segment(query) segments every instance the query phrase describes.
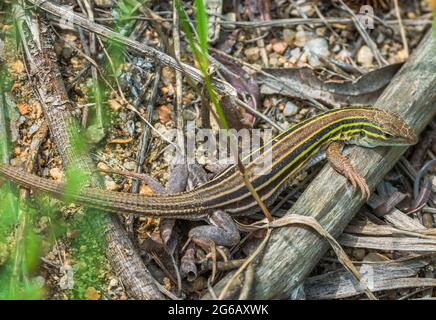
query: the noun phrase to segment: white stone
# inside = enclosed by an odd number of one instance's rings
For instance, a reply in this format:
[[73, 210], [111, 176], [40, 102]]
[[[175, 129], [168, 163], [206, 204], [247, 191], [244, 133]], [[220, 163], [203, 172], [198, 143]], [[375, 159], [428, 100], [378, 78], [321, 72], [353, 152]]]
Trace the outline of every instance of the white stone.
[[362, 46], [359, 50], [357, 54], [357, 62], [360, 64], [365, 67], [369, 67], [373, 66], [374, 55], [373, 54], [371, 50], [368, 46]]
[[293, 103], [289, 101], [288, 101], [285, 106], [284, 110], [283, 111], [283, 115], [287, 117], [294, 115], [298, 112], [298, 107]]
[[296, 33], [295, 38], [295, 45], [298, 46], [303, 46], [310, 40], [315, 38], [315, 34], [312, 32], [307, 31], [303, 30], [300, 30]]
[[312, 66], [316, 66], [320, 65], [319, 56], [325, 57], [329, 57], [330, 53], [326, 39], [322, 38], [316, 38], [307, 42], [305, 46], [304, 47], [306, 53], [308, 57], [309, 62]]
[[[224, 15], [224, 21], [230, 21], [235, 22], [236, 20], [236, 16], [235, 12], [229, 12]], [[223, 24], [224, 28], [232, 30], [236, 28], [236, 25], [232, 24]]]
[[124, 166], [125, 169], [130, 171], [134, 171], [136, 168], [136, 162], [134, 161], [129, 161], [125, 163]]
[[293, 45], [296, 37], [296, 32], [294, 30], [290, 29], [284, 29], [283, 34], [283, 38], [284, 42], [286, 42], [289, 46]]
[[431, 178], [432, 188], [433, 192], [436, 192], [436, 175], [433, 175]]

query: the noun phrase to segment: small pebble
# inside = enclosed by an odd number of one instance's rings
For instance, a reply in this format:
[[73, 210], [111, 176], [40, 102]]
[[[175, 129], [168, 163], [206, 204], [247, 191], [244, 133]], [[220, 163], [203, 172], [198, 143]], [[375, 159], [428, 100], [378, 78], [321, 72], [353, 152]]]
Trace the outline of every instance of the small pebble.
[[272, 47], [273, 51], [281, 55], [284, 53], [288, 46], [286, 42], [282, 41], [275, 41], [272, 43]]
[[116, 278], [112, 278], [110, 281], [109, 286], [112, 288], [118, 286], [119, 283], [117, 279]]
[[55, 168], [50, 169], [49, 173], [52, 178], [56, 180], [61, 180], [63, 176], [63, 174], [61, 170], [59, 168], [55, 167]]
[[285, 107], [283, 111], [283, 115], [287, 117], [295, 115], [298, 111], [298, 107], [293, 103], [289, 101], [288, 101], [285, 106]]
[[371, 50], [368, 46], [362, 46], [359, 50], [357, 54], [357, 62], [363, 66], [366, 67], [372, 67], [373, 65], [374, 56]]
[[247, 58], [250, 62], [255, 62], [260, 58], [260, 54], [259, 49], [258, 47], [252, 47], [244, 50], [244, 53]]
[[334, 45], [334, 46], [332, 50], [332, 52], [337, 53], [339, 53], [341, 50], [341, 46], [338, 44]]
[[293, 9], [291, 12], [291, 14], [295, 16], [299, 16], [304, 15], [310, 17], [314, 14], [315, 10], [312, 4], [297, 3], [298, 9]]
[[125, 163], [124, 164], [124, 168], [127, 170], [132, 171], [136, 169], [136, 162], [134, 161], [129, 161]]
[[269, 65], [270, 63], [271, 67], [274, 67], [278, 65], [278, 59], [279, 57], [277, 53], [272, 53], [269, 57]]
[[348, 62], [347, 61], [351, 56], [350, 52], [346, 49], [342, 49], [337, 56], [337, 59], [344, 62]]
[[296, 32], [294, 30], [290, 29], [285, 29], [283, 32], [283, 39], [286, 44], [290, 46], [294, 44], [295, 39], [296, 35]]
[[326, 33], [327, 29], [326, 27], [319, 27], [321, 28], [317, 28], [315, 31], [316, 35], [320, 37], [324, 37]]
[[[229, 12], [224, 15], [224, 20], [226, 21], [230, 21], [235, 22], [236, 20], [236, 16], [235, 12]], [[233, 24], [223, 24], [223, 27], [226, 29], [233, 30], [237, 27]]]
[[316, 38], [307, 42], [307, 43], [304, 47], [304, 48], [309, 60], [309, 64], [313, 65], [311, 66], [316, 66], [320, 65], [319, 56], [325, 57], [329, 57], [330, 53], [326, 39], [322, 38]]
[[109, 107], [112, 111], [116, 112], [120, 110], [122, 106], [116, 99], [112, 99], [108, 101]]
[[105, 189], [111, 191], [116, 191], [120, 188], [119, 187], [115, 182], [113, 179], [108, 176], [107, 176], [104, 182], [105, 184]]
[[184, 109], [183, 112], [183, 119], [186, 121], [194, 121], [196, 118], [196, 113], [190, 110], [186, 109]]
[[312, 32], [304, 31], [306, 30], [301, 30], [297, 32], [295, 36], [295, 45], [300, 47], [305, 45], [308, 41], [316, 37], [315, 36]]
[[106, 163], [100, 162], [97, 165], [98, 170], [103, 171], [104, 172], [100, 172], [100, 175], [104, 176], [108, 174], [105, 172], [109, 170], [109, 169], [108, 165], [104, 164]]

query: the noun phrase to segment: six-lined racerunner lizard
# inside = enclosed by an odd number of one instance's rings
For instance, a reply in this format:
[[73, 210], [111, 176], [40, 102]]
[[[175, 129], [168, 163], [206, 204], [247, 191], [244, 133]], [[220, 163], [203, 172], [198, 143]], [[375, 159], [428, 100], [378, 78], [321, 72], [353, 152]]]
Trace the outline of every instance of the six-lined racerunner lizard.
[[[347, 178], [355, 188], [359, 188], [367, 199], [370, 191], [364, 179], [356, 172], [348, 161], [340, 152], [344, 143], [366, 147], [409, 145], [417, 143], [418, 137], [399, 115], [378, 109], [363, 107], [356, 107], [333, 110], [305, 120], [274, 138], [271, 145], [272, 169], [266, 175], [255, 175], [254, 170], [261, 160], [262, 154], [246, 166], [246, 171], [254, 188], [267, 206], [274, 201], [290, 180], [326, 155], [333, 168]], [[0, 177], [10, 180], [24, 187], [46, 192], [57, 198], [62, 199], [66, 196], [79, 204], [116, 213], [133, 213], [154, 217], [196, 220], [204, 218], [215, 210], [221, 209], [233, 216], [250, 214], [259, 211], [258, 205], [246, 186], [239, 170], [234, 165], [209, 182], [189, 192], [167, 195], [149, 196], [100, 190], [86, 187], [79, 191], [69, 195], [63, 184], [23, 172], [11, 166], [0, 165]]]

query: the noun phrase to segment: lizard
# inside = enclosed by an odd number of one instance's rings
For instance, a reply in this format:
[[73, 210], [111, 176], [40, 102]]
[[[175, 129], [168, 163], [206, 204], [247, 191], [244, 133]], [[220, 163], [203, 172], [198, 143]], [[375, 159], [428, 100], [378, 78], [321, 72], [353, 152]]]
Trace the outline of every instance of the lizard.
[[[363, 197], [369, 199], [370, 191], [364, 178], [356, 172], [349, 161], [341, 152], [344, 145], [354, 145], [370, 148], [382, 146], [412, 145], [418, 143], [418, 138], [411, 127], [396, 113], [369, 107], [349, 107], [328, 111], [307, 119], [291, 127], [274, 138], [264, 152], [246, 166], [245, 171], [251, 183], [266, 206], [271, 205], [291, 180], [299, 174], [324, 158], [328, 160], [332, 167], [350, 181], [354, 189], [360, 189]], [[101, 190], [95, 188], [83, 187], [80, 191], [68, 190], [63, 183], [49, 180], [8, 165], [0, 164], [0, 178], [7, 179], [23, 187], [45, 192], [61, 200], [67, 197], [78, 204], [114, 213], [131, 213], [152, 217], [193, 220], [205, 220], [216, 210], [222, 210], [231, 216], [247, 215], [260, 211], [258, 204], [247, 188], [242, 175], [236, 166], [231, 166], [212, 180], [190, 191], [166, 195], [143, 195]], [[268, 173], [255, 176], [254, 172], [267, 152], [271, 152], [272, 166]]]

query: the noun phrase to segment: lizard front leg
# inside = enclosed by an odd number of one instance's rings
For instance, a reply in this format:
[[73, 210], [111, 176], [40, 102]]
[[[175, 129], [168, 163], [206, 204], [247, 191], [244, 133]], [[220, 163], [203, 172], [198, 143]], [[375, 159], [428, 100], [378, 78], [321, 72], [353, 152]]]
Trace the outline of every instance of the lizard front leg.
[[341, 154], [342, 148], [343, 150], [344, 143], [335, 141], [329, 144], [326, 150], [326, 157], [333, 169], [348, 179], [351, 183], [354, 188], [359, 188], [361, 191], [364, 198], [368, 200], [370, 196], [370, 190], [367, 184], [365, 179], [358, 173], [355, 170], [347, 158]]

